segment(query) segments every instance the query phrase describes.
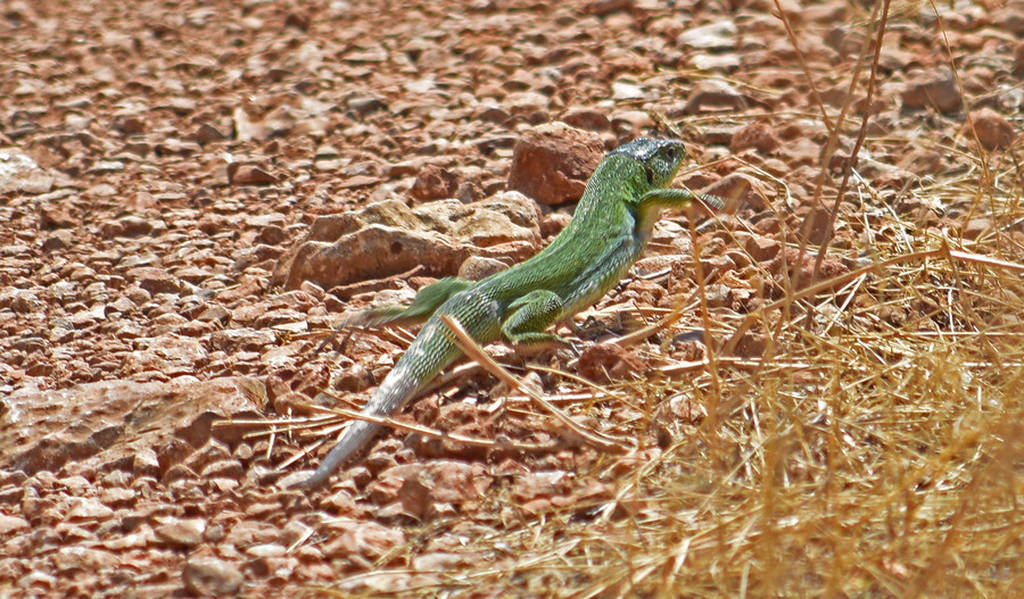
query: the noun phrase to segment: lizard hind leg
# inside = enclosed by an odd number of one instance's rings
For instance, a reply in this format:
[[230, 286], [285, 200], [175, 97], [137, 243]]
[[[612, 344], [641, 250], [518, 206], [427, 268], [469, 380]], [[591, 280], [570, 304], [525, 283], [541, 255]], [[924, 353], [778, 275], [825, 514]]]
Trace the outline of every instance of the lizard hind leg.
[[502, 324], [501, 330], [504, 338], [513, 344], [519, 346], [533, 346], [539, 348], [554, 345], [571, 347], [571, 343], [559, 335], [543, 332], [547, 327], [555, 323], [562, 311], [563, 299], [551, 290], [539, 289], [530, 292], [512, 302], [506, 312], [507, 316]]
[[456, 277], [446, 277], [424, 287], [419, 291], [410, 305], [406, 306], [383, 306], [369, 309], [359, 313], [346, 322], [345, 326], [377, 327], [384, 326], [400, 326], [423, 323], [435, 312], [437, 308], [453, 295], [471, 286], [474, 282], [469, 280]]

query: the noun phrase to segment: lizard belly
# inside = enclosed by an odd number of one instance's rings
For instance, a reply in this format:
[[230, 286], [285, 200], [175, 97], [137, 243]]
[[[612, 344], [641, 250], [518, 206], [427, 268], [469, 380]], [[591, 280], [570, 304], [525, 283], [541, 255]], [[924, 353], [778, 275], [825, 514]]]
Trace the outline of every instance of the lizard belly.
[[567, 288], [567, 292], [564, 296], [563, 318], [570, 316], [594, 303], [616, 285], [629, 268], [642, 248], [637, 248], [632, 237], [628, 237], [608, 249], [605, 254], [593, 262], [591, 267], [579, 274]]

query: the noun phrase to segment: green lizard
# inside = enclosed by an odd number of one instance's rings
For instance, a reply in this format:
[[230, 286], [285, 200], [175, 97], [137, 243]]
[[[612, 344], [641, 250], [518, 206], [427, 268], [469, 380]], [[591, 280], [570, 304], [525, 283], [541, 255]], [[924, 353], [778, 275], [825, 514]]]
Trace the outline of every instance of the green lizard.
[[[682, 208], [698, 197], [684, 189], [668, 188], [686, 154], [680, 141], [640, 138], [608, 152], [589, 180], [571, 221], [550, 245], [530, 259], [476, 282], [453, 277], [444, 278], [422, 289], [409, 307], [372, 310], [361, 319], [361, 324], [380, 325], [426, 321], [422, 329], [362, 410], [365, 415], [386, 416], [400, 409], [446, 367], [462, 356], [451, 333], [438, 315], [448, 315], [459, 321], [480, 345], [502, 339], [515, 345], [564, 342], [558, 335], [544, 332], [550, 325], [563, 321], [596, 301], [620, 280], [645, 248], [661, 208]], [[296, 486], [311, 488], [323, 484], [337, 468], [367, 444], [382, 429], [380, 424], [354, 420], [311, 476]], [[722, 206], [721, 199], [703, 194], [699, 199], [719, 210]]]

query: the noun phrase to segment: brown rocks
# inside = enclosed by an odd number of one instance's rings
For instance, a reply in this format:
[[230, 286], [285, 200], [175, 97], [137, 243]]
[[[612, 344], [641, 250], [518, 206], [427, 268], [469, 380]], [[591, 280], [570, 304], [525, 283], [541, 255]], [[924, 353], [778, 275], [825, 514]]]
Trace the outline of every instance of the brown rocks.
[[747, 207], [760, 208], [765, 205], [765, 193], [759, 181], [743, 173], [736, 172], [728, 175], [700, 189], [699, 192], [716, 196], [725, 202], [724, 212], [734, 212]]
[[617, 11], [627, 11], [634, 8], [635, 0], [590, 0], [586, 5], [584, 9], [586, 13], [598, 16], [605, 16]]
[[944, 113], [956, 113], [962, 108], [962, 98], [956, 81], [951, 72], [947, 71], [928, 71], [918, 73], [905, 84], [901, 96], [904, 107], [913, 109], [932, 108]]
[[454, 197], [459, 183], [458, 179], [454, 173], [437, 165], [427, 164], [417, 174], [415, 181], [410, 191], [410, 195], [418, 200], [423, 201]]
[[186, 589], [191, 593], [200, 596], [206, 596], [221, 597], [234, 595], [240, 587], [244, 579], [243, 575], [236, 566], [229, 562], [217, 558], [197, 556], [189, 559], [183, 570], [182, 578]]
[[400, 202], [390, 201], [372, 205], [357, 213], [334, 215], [315, 220], [307, 239], [300, 242], [280, 260], [275, 270], [275, 279], [291, 290], [308, 280], [326, 288], [403, 273], [419, 266], [425, 267], [427, 273], [439, 276], [455, 274], [464, 260], [472, 253], [487, 254], [483, 249], [508, 244], [523, 244], [535, 248], [539, 241], [539, 215], [535, 204], [517, 192], [507, 192], [467, 205], [455, 200], [433, 202], [410, 209]]
[[561, 117], [561, 121], [575, 128], [593, 131], [603, 131], [608, 130], [611, 126], [611, 122], [606, 114], [601, 111], [584, 107], [575, 107], [570, 109]]
[[963, 238], [972, 240], [977, 239], [984, 234], [994, 231], [994, 223], [992, 219], [987, 217], [978, 217], [971, 219], [964, 223], [961, 230]]
[[32, 157], [15, 148], [6, 148], [0, 147], [0, 193], [10, 193], [14, 192], [32, 194], [41, 194], [49, 192], [52, 188], [54, 183], [54, 178], [38, 165]]
[[398, 528], [384, 526], [375, 522], [351, 522], [339, 523], [344, 525], [343, 529], [331, 531], [331, 540], [322, 548], [325, 554], [332, 557], [348, 557], [355, 556], [369, 560], [377, 559], [396, 546], [406, 542], [405, 534]]
[[491, 484], [492, 480], [479, 464], [469, 464], [453, 461], [437, 461], [424, 465], [415, 464], [396, 466], [382, 472], [368, 490], [376, 503], [383, 504], [399, 501], [404, 512], [417, 518], [422, 518], [445, 513], [447, 509], [442, 504], [459, 506], [466, 502], [478, 500]]
[[715, 79], [701, 81], [695, 85], [691, 91], [682, 111], [687, 114], [694, 114], [704, 112], [712, 112], [724, 110], [741, 110], [745, 108], [747, 103], [743, 95], [733, 86], [726, 82]]
[[833, 219], [830, 210], [823, 206], [819, 206], [808, 210], [801, 225], [800, 234], [805, 237], [807, 241], [813, 244], [821, 244], [832, 238], [833, 234]]
[[287, 289], [297, 288], [303, 281], [311, 281], [326, 288], [361, 280], [376, 278], [409, 270], [425, 262], [433, 273], [454, 272], [467, 254], [435, 234], [411, 231], [374, 224], [331, 243], [308, 241], [302, 244], [297, 252], [286, 262], [279, 263], [278, 268]]
[[141, 267], [130, 270], [126, 274], [136, 281], [140, 288], [152, 294], [163, 293], [167, 293], [176, 294], [181, 291], [181, 284], [179, 280], [170, 273], [161, 269], [153, 267]]
[[735, 22], [729, 19], [720, 19], [706, 25], [691, 27], [679, 34], [675, 43], [680, 46], [709, 51], [722, 52], [734, 49], [736, 44], [735, 38], [739, 30]]
[[480, 280], [495, 273], [508, 268], [507, 264], [497, 259], [480, 256], [469, 256], [460, 266], [457, 276], [471, 280]]
[[8, 535], [20, 530], [28, 528], [31, 525], [24, 518], [2, 514], [0, 514], [0, 534], [4, 535]]
[[580, 374], [590, 380], [605, 383], [614, 380], [628, 380], [637, 376], [641, 376], [648, 369], [640, 358], [628, 350], [614, 343], [601, 343], [587, 346], [580, 357], [579, 362], [579, 368]]
[[169, 518], [154, 529], [156, 538], [170, 545], [191, 548], [201, 543], [203, 539], [202, 535], [206, 528], [206, 522], [200, 519], [187, 519]]
[[970, 141], [977, 141], [985, 149], [990, 151], [1006, 149], [1012, 144], [1017, 134], [1012, 124], [1004, 117], [990, 108], [982, 108], [969, 114], [960, 130], [960, 135], [965, 137]]
[[555, 122], [540, 126], [526, 131], [516, 144], [509, 173], [508, 187], [523, 193], [541, 204], [553, 205], [578, 200], [582, 194], [586, 181], [604, 154], [604, 145], [599, 135], [569, 126], [564, 123]]
[[[14, 393], [3, 399], [6, 410], [17, 410], [26, 416], [19, 425], [9, 424], [0, 429], [0, 455], [4, 456], [1, 466], [25, 471], [30, 474], [43, 470], [57, 473], [65, 464], [91, 458], [102, 460], [130, 459], [135, 456], [132, 446], [149, 447], [174, 436], [176, 430], [187, 430], [189, 440], [201, 445], [210, 436], [210, 420], [217, 415], [222, 417], [255, 409], [238, 391], [236, 379], [226, 378], [203, 383], [186, 379], [173, 382], [137, 384], [115, 381], [89, 384], [66, 390], [43, 392], [25, 390]], [[165, 428], [152, 431], [150, 437], [131, 433], [134, 428], [146, 422], [160, 422]], [[173, 401], [177, 398], [193, 397], [197, 399], [181, 403]], [[45, 403], [38, 400], [39, 395], [45, 395]]]
[[231, 184], [238, 185], [268, 185], [277, 182], [277, 178], [265, 169], [265, 168], [255, 164], [237, 163], [228, 164], [227, 172], [228, 180]]
[[768, 123], [758, 122], [749, 125], [740, 129], [733, 134], [730, 143], [730, 150], [734, 152], [740, 152], [745, 149], [749, 148], [753, 148], [762, 153], [767, 154], [779, 146], [780, 142], [772, 127]]
[[743, 247], [750, 257], [759, 262], [772, 260], [778, 253], [782, 245], [776, 239], [755, 234], [749, 234], [743, 242]]

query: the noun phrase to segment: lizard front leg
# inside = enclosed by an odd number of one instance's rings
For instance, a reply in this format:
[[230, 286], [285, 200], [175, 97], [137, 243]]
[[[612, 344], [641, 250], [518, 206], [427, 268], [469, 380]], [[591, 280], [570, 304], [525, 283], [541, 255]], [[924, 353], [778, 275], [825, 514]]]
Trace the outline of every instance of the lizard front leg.
[[653, 208], [680, 208], [689, 205], [693, 200], [698, 199], [710, 207], [720, 211], [726, 203], [720, 198], [710, 194], [695, 194], [686, 189], [672, 188], [662, 188], [649, 191], [642, 196], [638, 202], [639, 209], [643, 211]]

